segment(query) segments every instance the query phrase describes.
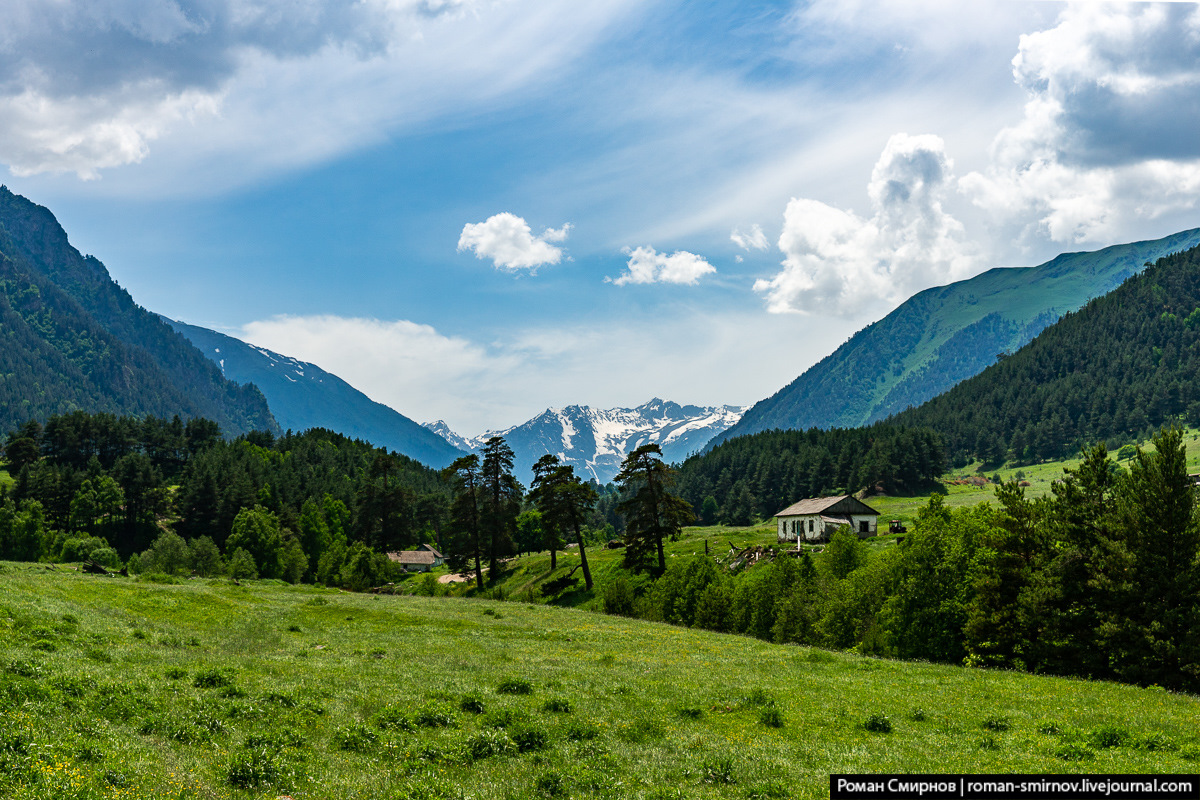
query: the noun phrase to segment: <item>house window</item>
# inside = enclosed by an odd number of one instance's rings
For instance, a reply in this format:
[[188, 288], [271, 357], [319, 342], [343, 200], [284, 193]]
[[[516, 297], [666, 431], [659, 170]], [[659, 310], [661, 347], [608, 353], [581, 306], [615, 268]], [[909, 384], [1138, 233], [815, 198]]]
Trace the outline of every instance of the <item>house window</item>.
[[869, 533], [869, 525], [868, 521], [864, 520], [860, 522], [860, 533], [864, 534]]
[[814, 528], [814, 521], [810, 519], [808, 522], [808, 530], [809, 532], [813, 532]]
[[796, 522], [794, 519], [791, 523], [791, 531], [792, 535], [796, 535], [797, 527]]

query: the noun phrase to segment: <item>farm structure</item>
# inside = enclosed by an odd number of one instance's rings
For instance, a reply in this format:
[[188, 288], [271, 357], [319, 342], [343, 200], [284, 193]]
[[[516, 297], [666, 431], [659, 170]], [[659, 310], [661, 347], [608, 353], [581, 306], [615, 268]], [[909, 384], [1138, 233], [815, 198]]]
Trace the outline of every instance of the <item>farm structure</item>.
[[444, 563], [444, 558], [441, 553], [428, 544], [422, 544], [415, 550], [410, 551], [388, 552], [388, 558], [393, 561], [399, 562], [404, 569], [409, 572], [427, 572]]
[[814, 498], [802, 500], [776, 514], [778, 542], [796, 541], [827, 541], [834, 530], [841, 526], [847, 526], [862, 539], [877, 535], [878, 512], [851, 495], [840, 495], [830, 497]]

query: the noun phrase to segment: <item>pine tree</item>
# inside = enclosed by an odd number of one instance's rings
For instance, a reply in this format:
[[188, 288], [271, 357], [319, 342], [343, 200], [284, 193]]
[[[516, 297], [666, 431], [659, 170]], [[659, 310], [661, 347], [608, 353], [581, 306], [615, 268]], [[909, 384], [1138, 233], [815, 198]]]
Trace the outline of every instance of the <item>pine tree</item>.
[[648, 567], [655, 551], [657, 555], [657, 573], [661, 575], [666, 569], [665, 554], [663, 544], [665, 539], [677, 539], [683, 527], [695, 520], [690, 504], [668, 491], [674, 480], [675, 472], [661, 460], [661, 448], [653, 443], [636, 448], [626, 456], [616, 481], [628, 498], [620, 503], [620, 510], [626, 521], [626, 566], [640, 570]]

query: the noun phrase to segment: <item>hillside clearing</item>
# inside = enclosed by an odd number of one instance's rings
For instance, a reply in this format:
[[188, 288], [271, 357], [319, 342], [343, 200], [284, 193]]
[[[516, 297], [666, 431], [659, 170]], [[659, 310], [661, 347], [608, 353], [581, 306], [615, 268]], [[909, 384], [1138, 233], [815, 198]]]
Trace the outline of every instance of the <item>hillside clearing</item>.
[[1112, 684], [865, 658], [545, 606], [476, 600], [365, 595], [269, 582], [189, 581], [171, 585], [81, 575], [63, 567], [4, 563], [0, 577], [0, 698], [5, 710], [0, 722], [0, 788], [12, 798], [181, 797], [409, 798], [656, 797], [825, 797], [829, 772], [1194, 772], [1200, 753], [1196, 697]]

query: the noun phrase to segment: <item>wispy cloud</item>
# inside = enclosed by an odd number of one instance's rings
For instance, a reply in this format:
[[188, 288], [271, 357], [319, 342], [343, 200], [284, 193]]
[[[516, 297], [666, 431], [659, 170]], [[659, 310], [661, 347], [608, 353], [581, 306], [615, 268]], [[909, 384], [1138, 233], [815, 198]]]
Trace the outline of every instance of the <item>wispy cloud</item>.
[[765, 250], [769, 248], [770, 244], [760, 225], [753, 224], [748, 233], [742, 233], [740, 229], [736, 228], [732, 231], [730, 238], [736, 245], [745, 250]]
[[525, 270], [534, 275], [540, 266], [558, 264], [563, 258], [563, 250], [551, 243], [561, 243], [566, 239], [572, 226], [568, 223], [557, 229], [547, 228], [542, 234], [535, 236], [527, 222], [521, 217], [508, 212], [503, 212], [492, 216], [480, 223], [467, 223], [462, 230], [457, 247], [459, 251], [471, 251], [480, 259], [493, 259], [494, 267], [512, 272]]

